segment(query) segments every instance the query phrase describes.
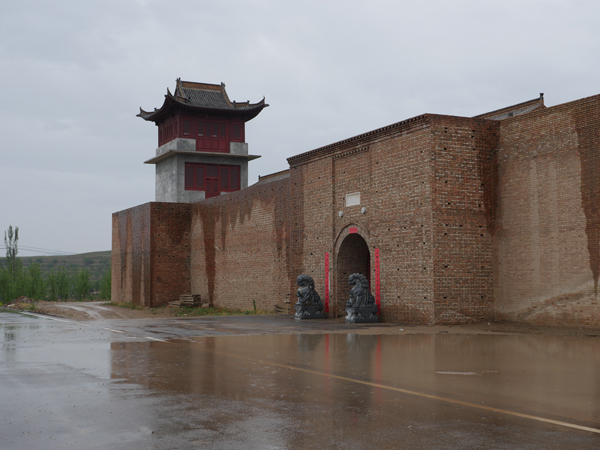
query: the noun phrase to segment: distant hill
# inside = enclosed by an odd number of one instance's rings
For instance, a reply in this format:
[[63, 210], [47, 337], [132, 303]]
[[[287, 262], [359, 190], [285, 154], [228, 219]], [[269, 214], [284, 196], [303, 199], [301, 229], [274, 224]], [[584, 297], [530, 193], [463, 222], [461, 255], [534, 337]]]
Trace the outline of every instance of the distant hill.
[[[62, 266], [70, 273], [74, 273], [80, 268], [87, 268], [90, 272], [90, 279], [93, 281], [100, 280], [104, 272], [110, 267], [111, 259], [111, 250], [105, 251], [92, 252], [66, 256], [43, 256], [19, 257], [25, 268], [34, 263], [38, 263], [44, 275], [56, 270]], [[1, 263], [5, 265], [5, 258], [0, 258]]]

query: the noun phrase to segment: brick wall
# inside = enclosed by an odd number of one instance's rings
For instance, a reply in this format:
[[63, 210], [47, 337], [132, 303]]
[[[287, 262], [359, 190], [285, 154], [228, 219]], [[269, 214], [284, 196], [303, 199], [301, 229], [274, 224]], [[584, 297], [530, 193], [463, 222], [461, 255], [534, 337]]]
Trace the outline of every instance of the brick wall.
[[[289, 307], [295, 303], [296, 277], [303, 272], [313, 277], [317, 291], [325, 297], [325, 253], [330, 254], [330, 316], [342, 315], [348, 294], [347, 275], [358, 270], [369, 277], [374, 291], [375, 248], [380, 251], [382, 320], [409, 323], [456, 323], [503, 318], [547, 324], [599, 325], [598, 290], [600, 263], [600, 95], [499, 121], [432, 115], [424, 115], [289, 158], [290, 178], [268, 180], [246, 189], [193, 204], [151, 203], [113, 214], [113, 295], [116, 300], [156, 307], [189, 291], [218, 306], [250, 310], [254, 299], [259, 308], [270, 310], [276, 305]], [[346, 206], [346, 194], [360, 193], [360, 205]]]
[[125, 302], [149, 307], [164, 306], [170, 301], [177, 300], [181, 294], [190, 292], [190, 278], [189, 266], [190, 256], [189, 247], [190, 205], [174, 203], [149, 203], [113, 214], [112, 253], [112, 300], [118, 302]]
[[[326, 252], [330, 254], [330, 268], [331, 316], [343, 315], [343, 309], [349, 290], [347, 279], [350, 272], [359, 271], [371, 277], [371, 284], [374, 291], [374, 249], [380, 248], [382, 320], [421, 323], [433, 323], [433, 278], [431, 245], [423, 246], [422, 241], [431, 241], [431, 206], [430, 185], [432, 173], [431, 164], [431, 135], [427, 118], [421, 117], [396, 124], [289, 159], [292, 177], [292, 193], [296, 188], [297, 194], [292, 197], [302, 205], [294, 210], [299, 219], [292, 221], [298, 241], [291, 244], [296, 246], [293, 255], [294, 267], [314, 277], [316, 290], [323, 296], [325, 281], [324, 261]], [[360, 193], [360, 205], [345, 207], [346, 194]], [[370, 261], [365, 263], [365, 245], [368, 249]], [[355, 228], [357, 233], [350, 233], [350, 228]]]
[[[382, 320], [412, 323], [458, 323], [493, 318], [492, 240], [494, 205], [493, 186], [498, 123], [479, 119], [427, 115], [397, 124], [290, 159], [294, 182], [302, 186], [303, 221], [299, 220], [303, 238], [298, 250], [298, 266], [315, 278], [317, 291], [324, 291], [324, 252], [332, 254], [332, 315], [341, 315], [348, 293], [347, 276], [354, 271], [367, 272], [374, 290], [374, 249], [380, 250]], [[345, 196], [352, 193], [360, 193], [360, 205], [345, 207]], [[365, 244], [370, 260], [365, 263]], [[357, 234], [349, 234], [350, 227], [357, 229]]]
[[432, 208], [431, 186], [432, 174], [432, 139], [430, 117], [426, 117], [415, 123], [408, 122], [409, 127], [371, 144], [372, 160], [372, 183], [370, 200], [367, 206], [372, 252], [376, 248], [380, 248], [381, 290], [382, 320], [425, 324], [434, 323], [433, 295]]
[[494, 292], [497, 317], [548, 325], [600, 325], [600, 311], [598, 305], [597, 286], [600, 265], [600, 96], [595, 96], [505, 120], [500, 123], [500, 139], [498, 149], [498, 203], [494, 241]]
[[191, 222], [191, 291], [217, 306], [251, 311], [255, 299], [257, 308], [273, 310], [276, 304], [289, 309], [293, 272], [290, 267], [290, 179], [261, 183], [237, 192], [209, 199], [192, 205]]
[[145, 298], [150, 296], [152, 279], [151, 274], [150, 239], [151, 233], [150, 218], [151, 202], [129, 209], [112, 214], [112, 228], [111, 277], [112, 281], [111, 292], [112, 301], [132, 303], [139, 305], [145, 305]]
[[432, 241], [425, 243], [433, 247], [434, 295], [435, 323], [461, 323], [493, 319], [493, 273], [492, 240], [495, 202], [493, 194], [495, 167], [495, 150], [498, 138], [498, 121], [444, 116], [431, 116], [432, 132], [434, 137], [432, 191]]
[[[325, 292], [325, 253], [332, 253], [333, 223], [333, 217], [336, 213], [333, 208], [332, 187], [332, 163], [330, 158], [321, 158], [310, 164], [291, 167], [291, 179], [294, 204], [293, 211], [293, 266], [296, 276], [300, 274], [307, 274], [315, 280], [315, 288], [323, 300]], [[330, 271], [334, 263], [330, 261]], [[333, 272], [330, 278], [333, 284]]]
[[150, 302], [144, 306], [164, 306], [170, 301], [178, 300], [181, 294], [191, 293], [190, 276], [190, 225], [191, 209], [189, 204], [175, 203], [152, 203], [151, 215], [152, 233], [152, 294]]

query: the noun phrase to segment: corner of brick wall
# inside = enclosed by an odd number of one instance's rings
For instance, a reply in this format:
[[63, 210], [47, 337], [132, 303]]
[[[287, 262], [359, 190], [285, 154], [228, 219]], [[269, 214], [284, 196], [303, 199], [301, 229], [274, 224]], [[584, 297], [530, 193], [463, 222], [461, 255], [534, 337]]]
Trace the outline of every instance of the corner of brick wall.
[[191, 204], [177, 203], [151, 203], [151, 227], [152, 231], [151, 238], [150, 255], [152, 263], [152, 291], [145, 305], [153, 307], [166, 306], [168, 302], [178, 300], [180, 295], [190, 293], [190, 244]]
[[468, 323], [494, 318], [492, 242], [495, 204], [493, 192], [495, 175], [495, 155], [498, 138], [498, 123], [494, 121], [445, 116], [434, 116], [432, 123], [432, 132], [434, 136], [434, 170], [432, 184], [434, 275], [434, 293], [435, 323], [445, 324]]
[[111, 254], [112, 272], [112, 280], [111, 293], [112, 301], [122, 303], [131, 303], [137, 305], [145, 305], [151, 294], [151, 263], [150, 259], [151, 211], [151, 202], [132, 208], [114, 213], [112, 217], [112, 250]]

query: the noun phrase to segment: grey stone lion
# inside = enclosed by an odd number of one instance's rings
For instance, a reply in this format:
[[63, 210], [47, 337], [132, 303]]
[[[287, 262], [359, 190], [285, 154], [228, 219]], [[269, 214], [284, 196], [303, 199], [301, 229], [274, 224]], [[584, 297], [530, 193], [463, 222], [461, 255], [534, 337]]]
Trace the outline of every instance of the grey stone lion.
[[350, 297], [346, 304], [346, 323], [374, 323], [378, 322], [378, 308], [375, 303], [375, 299], [369, 290], [367, 277], [359, 273], [356, 273], [349, 276], [348, 282], [352, 287], [350, 291]]
[[297, 277], [297, 284], [299, 287], [297, 290], [297, 296], [298, 300], [295, 306], [295, 319], [301, 320], [304, 319], [313, 319], [324, 318], [323, 308], [323, 304], [319, 295], [315, 290], [314, 281], [309, 275], [302, 274]]
[[349, 276], [348, 282], [352, 287], [350, 291], [350, 297], [346, 305], [348, 307], [362, 308], [375, 305], [375, 299], [369, 290], [369, 284], [366, 276], [359, 273], [356, 273]]

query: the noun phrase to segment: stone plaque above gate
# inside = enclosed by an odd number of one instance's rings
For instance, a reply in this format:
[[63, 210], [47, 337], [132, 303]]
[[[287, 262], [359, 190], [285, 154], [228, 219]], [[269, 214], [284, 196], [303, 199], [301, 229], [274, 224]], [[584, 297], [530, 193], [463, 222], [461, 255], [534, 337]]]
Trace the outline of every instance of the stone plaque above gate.
[[345, 207], [361, 205], [360, 204], [360, 193], [353, 193], [351, 194], [346, 194], [345, 203]]

